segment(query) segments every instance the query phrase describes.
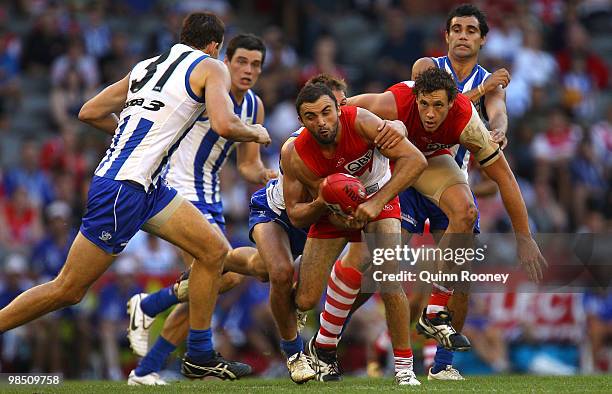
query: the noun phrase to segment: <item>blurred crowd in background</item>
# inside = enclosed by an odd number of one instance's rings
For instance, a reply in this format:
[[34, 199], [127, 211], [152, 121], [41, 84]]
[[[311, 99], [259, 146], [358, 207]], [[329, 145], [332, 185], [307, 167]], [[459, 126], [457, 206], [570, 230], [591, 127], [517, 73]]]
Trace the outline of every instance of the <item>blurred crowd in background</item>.
[[[0, 3], [0, 308], [25, 289], [54, 277], [60, 270], [79, 225], [91, 175], [109, 144], [109, 137], [78, 122], [77, 115], [82, 104], [108, 84], [122, 78], [137, 61], [161, 53], [177, 41], [183, 15], [206, 9], [220, 15], [226, 24], [226, 42], [238, 32], [253, 32], [264, 38], [267, 48], [264, 70], [254, 90], [264, 101], [267, 127], [274, 143], [261, 151], [267, 166], [277, 167], [279, 148], [287, 136], [299, 126], [293, 103], [299, 89], [308, 78], [322, 71], [345, 77], [350, 95], [366, 92], [380, 92], [396, 82], [409, 79], [413, 62], [421, 56], [443, 56], [447, 51], [444, 36], [446, 13], [460, 2], [413, 0], [254, 0], [151, 1], [143, 0], [99, 1], [7, 0]], [[612, 95], [609, 70], [612, 63], [612, 5], [606, 0], [565, 1], [557, 0], [511, 1], [473, 2], [487, 13], [490, 30], [479, 61], [489, 72], [505, 66], [513, 76], [507, 91], [510, 143], [505, 153], [518, 179], [535, 231], [546, 233], [607, 233], [612, 227]], [[0, 356], [2, 371], [63, 371], [68, 377], [123, 379], [136, 362], [127, 347], [125, 303], [135, 292], [152, 291], [172, 282], [183, 267], [173, 246], [141, 232], [83, 302], [3, 335]], [[612, 350], [606, 346], [612, 338], [612, 296], [607, 291], [590, 291], [583, 294], [497, 294], [475, 296], [466, 333], [475, 340], [475, 350], [457, 361], [458, 370], [479, 373], [497, 372], [572, 373], [612, 370]], [[267, 303], [267, 285], [249, 281], [220, 299], [215, 320], [215, 346], [227, 357], [251, 361], [259, 374], [269, 376], [286, 373], [278, 348], [275, 328]], [[346, 370], [374, 375], [384, 370], [387, 342], [380, 306], [375, 300], [352, 320], [340, 358]], [[221, 189], [229, 238], [234, 246], [249, 244], [247, 223], [249, 195], [260, 187], [242, 182], [233, 163], [223, 169]], [[507, 232], [511, 228], [499, 197], [479, 199], [482, 232]], [[415, 348], [425, 347], [425, 364], [432, 355], [431, 346], [415, 336]]]

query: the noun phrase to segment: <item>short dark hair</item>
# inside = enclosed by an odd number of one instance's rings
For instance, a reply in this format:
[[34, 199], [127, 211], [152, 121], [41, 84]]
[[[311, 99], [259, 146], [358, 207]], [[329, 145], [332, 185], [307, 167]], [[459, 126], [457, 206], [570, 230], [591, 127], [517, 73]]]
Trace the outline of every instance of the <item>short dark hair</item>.
[[214, 13], [199, 12], [197, 13], [192, 13], [184, 19], [180, 36], [180, 43], [190, 46], [197, 49], [202, 49], [213, 42], [222, 43], [225, 30], [224, 24]]
[[448, 14], [446, 24], [446, 32], [450, 33], [451, 24], [453, 17], [459, 17], [474, 16], [478, 20], [481, 37], [485, 37], [489, 31], [489, 27], [487, 23], [486, 14], [479, 9], [475, 6], [471, 4], [461, 4], [455, 8]]
[[321, 73], [309, 79], [305, 84], [314, 84], [319, 83], [323, 84], [333, 91], [341, 91], [346, 93], [347, 89], [347, 85], [344, 79], [325, 73]]
[[446, 70], [435, 67], [436, 68], [429, 68], [418, 75], [414, 82], [413, 92], [417, 96], [422, 93], [431, 93], [438, 90], [446, 90], [448, 99], [449, 102], [453, 101], [458, 93], [457, 88], [453, 79], [449, 73]]
[[253, 50], [260, 51], [262, 55], [262, 64], [265, 59], [266, 52], [266, 48], [261, 38], [253, 34], [247, 34], [243, 33], [236, 36], [230, 40], [226, 50], [226, 55], [230, 62], [237, 49], [242, 48], [248, 50]]
[[298, 94], [296, 101], [296, 111], [300, 117], [300, 108], [303, 103], [312, 103], [316, 102], [319, 98], [326, 95], [330, 97], [333, 101], [336, 106], [338, 105], [337, 101], [335, 97], [330, 88], [325, 85], [321, 83], [316, 83], [312, 84], [308, 84], [303, 87]]

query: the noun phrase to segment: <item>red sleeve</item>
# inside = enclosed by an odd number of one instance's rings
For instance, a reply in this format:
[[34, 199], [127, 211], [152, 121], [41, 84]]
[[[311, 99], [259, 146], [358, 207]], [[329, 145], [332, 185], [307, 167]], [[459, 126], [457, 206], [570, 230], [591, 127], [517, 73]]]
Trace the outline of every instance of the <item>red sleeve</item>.
[[398, 120], [404, 121], [407, 119], [410, 107], [412, 103], [411, 99], [413, 96], [412, 87], [408, 85], [412, 81], [406, 81], [395, 84], [386, 90], [392, 92], [395, 98], [398, 116]]
[[454, 118], [453, 121], [453, 130], [457, 132], [457, 140], [459, 136], [463, 131], [469, 122], [472, 116], [473, 111], [475, 111], [469, 98], [463, 94], [459, 93], [456, 98], [453, 107], [451, 111]]

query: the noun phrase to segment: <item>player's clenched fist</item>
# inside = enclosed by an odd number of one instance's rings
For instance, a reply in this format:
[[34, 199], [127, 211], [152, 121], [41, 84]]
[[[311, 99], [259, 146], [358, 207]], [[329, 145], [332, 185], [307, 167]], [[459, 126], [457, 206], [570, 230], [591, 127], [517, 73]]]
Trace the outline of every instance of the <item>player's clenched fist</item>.
[[366, 223], [377, 218], [380, 214], [384, 207], [384, 203], [379, 202], [377, 198], [372, 198], [361, 204], [357, 208], [354, 215], [355, 219], [360, 222]]
[[256, 124], [252, 126], [255, 127], [257, 132], [257, 138], [254, 142], [265, 145], [266, 146], [270, 144], [271, 143], [271, 139], [266, 128], [259, 124]]
[[495, 90], [500, 84], [502, 88], [506, 88], [510, 82], [511, 78], [510, 74], [505, 68], [501, 68], [492, 73], [483, 83], [483, 89], [484, 87], [485, 94]]

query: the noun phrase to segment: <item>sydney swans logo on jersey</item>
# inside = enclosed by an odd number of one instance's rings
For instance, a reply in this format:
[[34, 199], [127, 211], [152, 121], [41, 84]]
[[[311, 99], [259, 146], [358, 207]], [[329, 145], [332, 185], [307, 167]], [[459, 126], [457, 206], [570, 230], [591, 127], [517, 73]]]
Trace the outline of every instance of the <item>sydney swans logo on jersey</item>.
[[350, 174], [355, 174], [363, 171], [361, 170], [370, 165], [371, 166], [373, 154], [373, 150], [368, 150], [364, 155], [357, 159], [346, 164], [344, 167]]

